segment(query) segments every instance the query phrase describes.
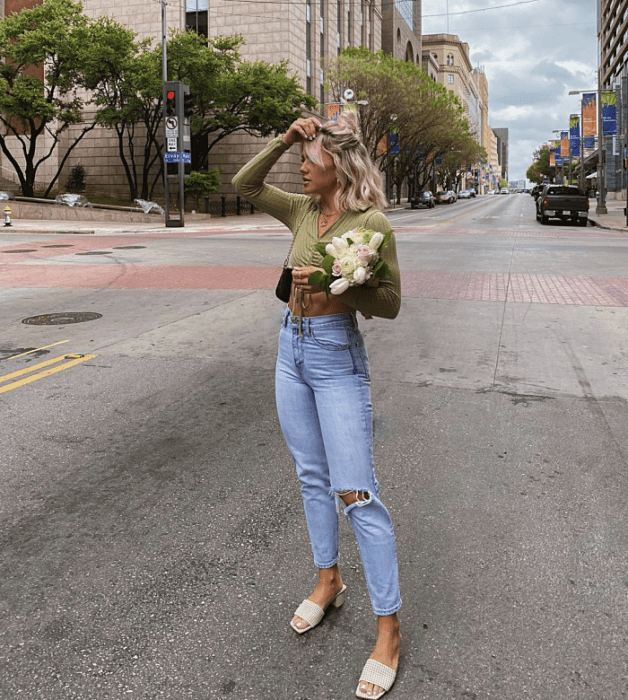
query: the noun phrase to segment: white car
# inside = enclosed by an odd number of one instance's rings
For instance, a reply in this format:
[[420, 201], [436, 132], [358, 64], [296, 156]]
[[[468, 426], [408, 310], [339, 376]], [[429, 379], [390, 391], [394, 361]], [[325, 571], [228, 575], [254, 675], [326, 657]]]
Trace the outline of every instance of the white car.
[[499, 192], [499, 194], [503, 194], [507, 195], [510, 193], [508, 188], [501, 188]]

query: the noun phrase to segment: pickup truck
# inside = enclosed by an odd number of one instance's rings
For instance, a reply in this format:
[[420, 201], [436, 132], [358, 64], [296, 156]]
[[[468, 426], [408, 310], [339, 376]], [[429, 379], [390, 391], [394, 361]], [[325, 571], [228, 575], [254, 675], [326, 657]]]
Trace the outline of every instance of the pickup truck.
[[561, 185], [545, 185], [538, 197], [536, 203], [536, 218], [543, 224], [547, 224], [550, 218], [558, 218], [564, 221], [570, 221], [581, 226], [587, 226], [588, 221], [589, 201], [585, 194], [575, 186]]

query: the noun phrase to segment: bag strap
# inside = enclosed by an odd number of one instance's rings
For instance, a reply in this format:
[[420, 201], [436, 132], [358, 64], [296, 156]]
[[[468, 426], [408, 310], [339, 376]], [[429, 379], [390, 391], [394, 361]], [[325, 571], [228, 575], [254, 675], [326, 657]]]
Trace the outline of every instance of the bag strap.
[[294, 244], [295, 237], [294, 235], [287, 255], [285, 260], [283, 264], [283, 269], [285, 269], [289, 267], [289, 265], [290, 259]]

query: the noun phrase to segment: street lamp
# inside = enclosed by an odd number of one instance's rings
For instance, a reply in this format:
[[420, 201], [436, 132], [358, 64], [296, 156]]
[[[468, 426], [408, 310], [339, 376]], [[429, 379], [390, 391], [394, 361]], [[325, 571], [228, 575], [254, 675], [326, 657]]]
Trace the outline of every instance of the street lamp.
[[[583, 93], [596, 92], [598, 124], [597, 128], [598, 134], [598, 188], [596, 214], [607, 214], [607, 209], [605, 201], [605, 153], [603, 132], [601, 94], [600, 71], [598, 68], [598, 85], [596, 89], [590, 90], [569, 91], [568, 95], [578, 95]], [[584, 140], [582, 137], [582, 153], [584, 154], [583, 144]], [[583, 122], [581, 116], [581, 124], [583, 129]], [[582, 169], [584, 162], [584, 158], [582, 158]], [[581, 115], [582, 113], [582, 100], [581, 102]]]

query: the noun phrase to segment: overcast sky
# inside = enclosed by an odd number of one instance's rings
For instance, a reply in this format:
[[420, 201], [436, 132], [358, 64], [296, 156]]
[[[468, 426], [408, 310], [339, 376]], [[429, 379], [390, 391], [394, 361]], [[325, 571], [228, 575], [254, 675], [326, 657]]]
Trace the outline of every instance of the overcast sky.
[[570, 113], [580, 113], [579, 96], [568, 96], [569, 90], [594, 89], [597, 83], [597, 0], [448, 0], [422, 0], [423, 34], [446, 33], [455, 34], [470, 46], [470, 56], [473, 67], [482, 66], [487, 76], [489, 89], [489, 120], [492, 128], [505, 127], [509, 129], [509, 180], [523, 180], [527, 169], [532, 162], [534, 149], [554, 137], [553, 129], [568, 129]]

